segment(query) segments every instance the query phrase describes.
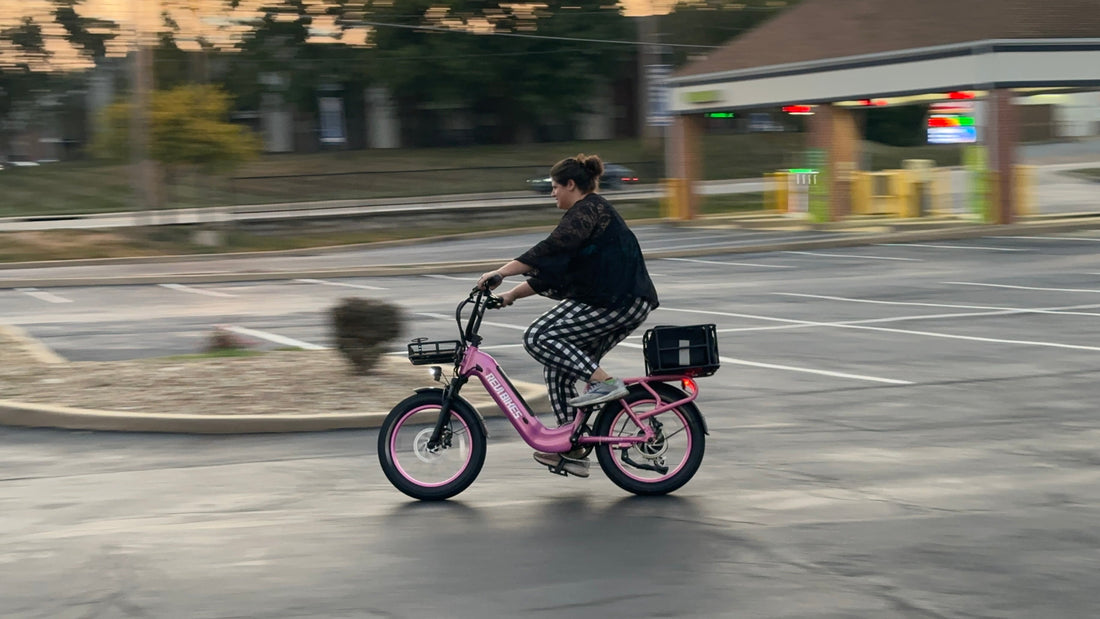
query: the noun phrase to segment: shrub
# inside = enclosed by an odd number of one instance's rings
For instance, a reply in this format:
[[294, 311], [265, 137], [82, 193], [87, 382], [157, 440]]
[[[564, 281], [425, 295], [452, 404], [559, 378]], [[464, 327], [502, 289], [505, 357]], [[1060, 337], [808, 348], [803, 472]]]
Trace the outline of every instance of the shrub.
[[223, 326], [217, 326], [208, 335], [205, 342], [204, 351], [208, 353], [214, 353], [228, 351], [237, 351], [252, 348], [258, 345], [256, 341], [238, 334]]
[[351, 363], [356, 373], [365, 375], [378, 363], [384, 350], [385, 344], [399, 337], [403, 329], [403, 317], [400, 310], [397, 306], [373, 299], [347, 298], [331, 310], [331, 316], [337, 348]]

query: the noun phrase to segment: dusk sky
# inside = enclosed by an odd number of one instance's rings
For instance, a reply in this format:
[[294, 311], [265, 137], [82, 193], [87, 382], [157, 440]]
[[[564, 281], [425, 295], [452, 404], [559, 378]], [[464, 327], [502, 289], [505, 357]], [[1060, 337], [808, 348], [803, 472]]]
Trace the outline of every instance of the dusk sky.
[[[198, 48], [197, 40], [201, 38], [221, 48], [229, 48], [248, 28], [240, 22], [256, 17], [261, 7], [271, 0], [242, 0], [237, 9], [228, 9], [224, 0], [85, 0], [77, 9], [82, 16], [104, 18], [118, 23], [122, 29], [120, 36], [108, 45], [111, 55], [123, 55], [133, 42], [135, 22], [148, 31], [160, 26], [160, 13], [167, 12], [180, 25], [181, 33], [177, 43], [183, 48]], [[50, 18], [51, 4], [48, 0], [0, 0], [0, 30], [17, 25], [25, 16], [30, 16], [43, 27], [51, 57], [48, 64], [55, 69], [80, 68], [87, 64], [64, 40], [62, 28]], [[673, 0], [621, 0], [627, 15], [639, 15], [668, 12]], [[317, 42], [336, 40], [326, 34], [336, 31], [334, 20], [323, 15], [325, 0], [312, 0], [317, 14], [312, 25]], [[343, 41], [354, 44], [363, 44], [368, 31], [364, 28], [343, 34]], [[534, 9], [539, 3], [515, 2], [512, 7]], [[0, 55], [10, 62], [13, 52], [0, 47]]]

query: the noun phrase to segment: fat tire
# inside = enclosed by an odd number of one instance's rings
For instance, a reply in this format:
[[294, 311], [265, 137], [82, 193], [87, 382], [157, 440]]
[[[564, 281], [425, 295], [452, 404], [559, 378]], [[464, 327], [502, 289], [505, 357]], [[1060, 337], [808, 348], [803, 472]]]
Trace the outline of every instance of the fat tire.
[[399, 471], [390, 448], [392, 434], [398, 421], [411, 411], [416, 409], [435, 406], [436, 412], [442, 405], [442, 391], [435, 390], [410, 396], [395, 406], [386, 417], [379, 429], [378, 446], [378, 456], [380, 465], [388, 480], [399, 490], [410, 497], [424, 501], [438, 501], [450, 498], [460, 493], [472, 484], [482, 469], [486, 454], [486, 439], [481, 422], [476, 413], [464, 401], [458, 400], [451, 406], [451, 414], [461, 419], [469, 430], [471, 454], [468, 464], [455, 479], [444, 485], [433, 487], [423, 486], [409, 479]]
[[[640, 481], [626, 475], [615, 462], [611, 445], [604, 443], [598, 444], [595, 449], [598, 461], [606, 476], [619, 487], [634, 494], [647, 496], [668, 494], [678, 489], [690, 481], [701, 465], [705, 451], [705, 426], [697, 409], [691, 403], [674, 409], [682, 414], [687, 424], [687, 430], [690, 434], [692, 448], [682, 469], [669, 478], [653, 482]], [[622, 408], [616, 401], [606, 405], [601, 411], [594, 429], [594, 436], [609, 436], [612, 430], [612, 425]], [[632, 405], [638, 402], [653, 401], [653, 396], [641, 386], [631, 385], [629, 393], [624, 399]], [[659, 391], [660, 398], [666, 402], [677, 401], [669, 395]], [[662, 417], [673, 412], [668, 410]]]

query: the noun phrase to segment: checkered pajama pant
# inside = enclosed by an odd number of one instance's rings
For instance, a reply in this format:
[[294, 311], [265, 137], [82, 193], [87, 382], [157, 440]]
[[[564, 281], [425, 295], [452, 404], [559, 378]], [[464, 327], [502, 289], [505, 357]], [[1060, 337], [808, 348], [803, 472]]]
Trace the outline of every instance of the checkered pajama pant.
[[599, 366], [601, 358], [644, 322], [650, 311], [650, 306], [645, 299], [637, 298], [631, 303], [621, 308], [603, 308], [591, 306], [575, 300], [564, 300], [534, 321], [524, 333], [524, 347], [531, 356], [544, 366], [544, 374], [551, 404], [560, 425], [571, 422], [577, 411], [565, 403], [578, 394], [576, 381], [589, 379]]

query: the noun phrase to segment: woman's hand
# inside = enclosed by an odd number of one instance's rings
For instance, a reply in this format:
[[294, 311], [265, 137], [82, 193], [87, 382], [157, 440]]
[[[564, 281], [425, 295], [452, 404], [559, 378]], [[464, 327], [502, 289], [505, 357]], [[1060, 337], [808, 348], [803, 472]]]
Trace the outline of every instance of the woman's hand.
[[516, 296], [514, 291], [507, 291], [499, 295], [502, 301], [502, 306], [507, 307], [513, 304], [516, 300]]
[[[482, 274], [477, 283], [477, 287], [481, 289], [493, 290], [499, 286], [503, 279], [503, 276], [497, 271], [493, 271]], [[495, 277], [498, 278], [491, 286], [489, 280]]]

